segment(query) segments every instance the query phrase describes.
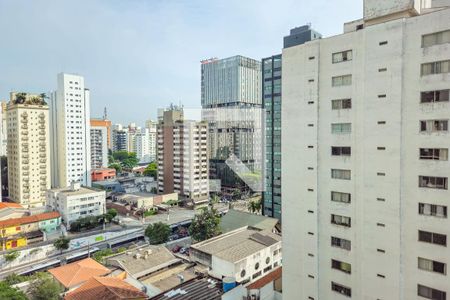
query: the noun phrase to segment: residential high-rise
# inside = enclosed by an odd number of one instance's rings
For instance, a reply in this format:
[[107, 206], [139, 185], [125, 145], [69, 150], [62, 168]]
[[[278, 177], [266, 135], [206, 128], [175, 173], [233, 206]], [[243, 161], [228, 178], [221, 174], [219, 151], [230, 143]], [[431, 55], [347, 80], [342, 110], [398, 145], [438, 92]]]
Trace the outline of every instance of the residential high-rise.
[[112, 149], [112, 136], [111, 138], [112, 130], [112, 124], [110, 120], [104, 119], [91, 118], [90, 121], [90, 125], [93, 126], [102, 127], [106, 128], [107, 132], [107, 149]]
[[0, 130], [0, 156], [6, 156], [7, 152], [7, 103], [6, 101], [2, 101], [0, 102], [1, 106], [0, 121], [1, 125]]
[[445, 299], [450, 292], [447, 273], [450, 256], [448, 241], [450, 234], [450, 221], [448, 214], [450, 169], [448, 165], [450, 107], [449, 103], [450, 75], [450, 8], [437, 7], [450, 1], [391, 1], [365, 0], [364, 19], [345, 24], [343, 34], [284, 49], [282, 56], [282, 141], [283, 283], [283, 298], [288, 299]]
[[138, 129], [137, 129], [134, 135], [134, 152], [135, 152], [138, 159], [139, 159], [140, 163], [149, 163], [150, 161], [149, 144], [150, 146], [149, 139], [149, 130], [146, 128], [140, 128]]
[[103, 168], [108, 166], [108, 131], [107, 127], [101, 126], [94, 126], [91, 121], [90, 133], [91, 132], [90, 138], [91, 142], [91, 168], [96, 169]]
[[90, 121], [90, 102], [89, 91], [85, 86], [83, 76], [61, 73], [57, 77], [57, 90], [51, 94], [49, 106], [51, 114], [50, 120], [51, 138], [52, 187], [65, 187], [70, 186], [72, 182], [79, 182], [83, 185], [90, 186], [91, 182], [91, 177], [90, 172], [91, 168]]
[[149, 155], [150, 161], [155, 161], [156, 159], [156, 150], [157, 140], [156, 142], [157, 134], [157, 122], [156, 122], [152, 120], [147, 120], [146, 123], [146, 128], [148, 128], [149, 132]]
[[121, 124], [116, 124], [113, 126], [112, 133], [112, 149], [114, 152], [117, 151], [129, 151], [128, 129], [123, 127]]
[[250, 172], [260, 170], [263, 162], [262, 151], [261, 136], [255, 138], [255, 128], [260, 126], [261, 119], [255, 119], [253, 114], [244, 112], [244, 110], [262, 109], [261, 92], [261, 62], [253, 59], [241, 56], [235, 56], [224, 59], [209, 59], [201, 62], [201, 102], [204, 116], [213, 116], [212, 120], [206, 117], [209, 127], [209, 145], [210, 175], [211, 179], [220, 179], [223, 189], [241, 189], [245, 186], [244, 182], [226, 162], [230, 158], [234, 156], [239, 160], [244, 163]]
[[158, 191], [165, 194], [170, 193], [177, 192], [184, 198], [191, 201], [195, 204], [203, 203], [208, 200], [209, 192], [208, 167], [207, 133], [208, 127], [207, 123], [189, 120], [184, 120], [183, 109], [176, 107], [172, 107], [163, 113], [163, 119], [159, 122], [157, 130], [158, 152]]
[[27, 208], [41, 207], [45, 205], [46, 199], [46, 190], [50, 188], [49, 133], [49, 109], [45, 100], [42, 96], [33, 94], [11, 92], [10, 101], [7, 108], [7, 124], [8, 132], [7, 136], [8, 158], [8, 182], [9, 196], [11, 200], [18, 203]]
[[[263, 207], [262, 212], [264, 215], [281, 219], [281, 203], [282, 199], [281, 190], [281, 111], [282, 96], [281, 87], [281, 65], [282, 55], [278, 54], [262, 60], [262, 88], [263, 106], [266, 112], [265, 117], [266, 130], [265, 133], [266, 158], [265, 171], [265, 187], [263, 195]], [[291, 29], [290, 34], [284, 38], [284, 47], [286, 48], [295, 46], [322, 37], [321, 34], [313, 30], [310, 25], [305, 25], [297, 28]]]

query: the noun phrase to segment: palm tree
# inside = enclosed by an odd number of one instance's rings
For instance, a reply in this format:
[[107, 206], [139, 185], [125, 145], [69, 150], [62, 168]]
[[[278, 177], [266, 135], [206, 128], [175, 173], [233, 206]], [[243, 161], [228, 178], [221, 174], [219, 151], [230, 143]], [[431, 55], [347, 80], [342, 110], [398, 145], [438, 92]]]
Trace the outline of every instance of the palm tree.
[[260, 212], [262, 207], [261, 202], [261, 200], [258, 200], [254, 201], [249, 201], [248, 204], [248, 210], [251, 212], [256, 214]]

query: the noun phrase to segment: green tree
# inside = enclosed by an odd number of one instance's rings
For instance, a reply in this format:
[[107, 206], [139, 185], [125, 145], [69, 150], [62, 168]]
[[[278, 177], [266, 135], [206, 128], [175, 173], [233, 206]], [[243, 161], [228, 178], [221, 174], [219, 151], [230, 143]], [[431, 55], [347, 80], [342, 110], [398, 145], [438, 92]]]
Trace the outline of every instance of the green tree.
[[203, 208], [201, 213], [196, 215], [193, 220], [189, 228], [189, 233], [193, 240], [198, 241], [198, 242], [206, 240], [220, 234], [220, 228], [219, 226], [220, 222], [220, 218], [217, 212], [214, 208], [209, 209]]
[[30, 294], [32, 300], [60, 300], [60, 295], [63, 291], [62, 287], [48, 275], [44, 275], [46, 276], [41, 276], [31, 282], [30, 287]]
[[157, 166], [156, 162], [151, 162], [146, 168], [143, 173], [146, 176], [151, 176], [156, 179], [157, 175]]
[[167, 242], [169, 238], [171, 231], [170, 226], [167, 224], [161, 222], [157, 222], [159, 223], [149, 224], [145, 231], [145, 235], [149, 238], [150, 242], [151, 245], [161, 244]]
[[258, 213], [260, 212], [262, 208], [261, 199], [257, 199], [259, 200], [250, 200], [247, 207], [250, 212], [254, 213]]
[[114, 163], [110, 163], [108, 167], [110, 168], [114, 168], [115, 169], [117, 174], [121, 173], [123, 169], [121, 164], [116, 162], [112, 162]]
[[210, 199], [209, 204], [213, 209], [215, 205], [219, 203], [220, 199], [220, 198], [217, 194], [213, 194], [215, 195], [212, 195]]
[[110, 217], [111, 220], [115, 218], [116, 217], [118, 213], [116, 209], [112, 208], [108, 209], [107, 213]]
[[17, 300], [28, 300], [28, 299], [25, 294], [21, 291], [8, 285], [9, 284], [1, 280], [0, 285], [0, 299]]
[[53, 246], [62, 253], [63, 250], [67, 250], [69, 247], [70, 240], [67, 238], [63, 236], [61, 236], [61, 237], [54, 241]]
[[26, 281], [27, 278], [24, 276], [19, 275], [15, 273], [12, 273], [4, 278], [4, 282], [10, 286], [16, 284]]
[[128, 158], [129, 154], [127, 151], [116, 151], [112, 153], [112, 158], [113, 156], [114, 161], [118, 161], [122, 162], [124, 160]]
[[17, 259], [20, 255], [20, 253], [18, 251], [14, 250], [12, 251], [11, 251], [4, 255], [4, 258], [7, 263], [8, 261], [8, 263], [13, 261]]
[[122, 161], [122, 165], [125, 169], [126, 168], [130, 169], [138, 165], [139, 160], [137, 157], [136, 153], [132, 152], [129, 152], [128, 155], [128, 157]]
[[93, 255], [94, 260], [95, 260], [100, 263], [102, 263], [104, 262], [104, 258], [113, 254], [115, 253], [110, 249], [108, 248], [103, 250], [98, 251], [94, 254]]

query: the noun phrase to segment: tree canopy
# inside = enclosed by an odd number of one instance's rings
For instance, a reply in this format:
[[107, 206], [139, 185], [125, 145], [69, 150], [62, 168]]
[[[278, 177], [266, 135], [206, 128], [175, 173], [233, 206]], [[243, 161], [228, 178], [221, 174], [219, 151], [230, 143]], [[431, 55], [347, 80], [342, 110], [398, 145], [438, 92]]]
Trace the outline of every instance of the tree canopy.
[[200, 242], [216, 236], [220, 233], [220, 217], [218, 214], [216, 209], [212, 208], [210, 209], [204, 208], [201, 213], [196, 215], [193, 220], [189, 228], [189, 233], [192, 238], [196, 241]]
[[132, 152], [122, 151], [117, 151], [112, 153], [112, 154], [109, 158], [109, 167], [111, 168], [115, 168], [118, 173], [122, 172], [122, 168], [126, 168], [130, 169], [138, 165], [139, 160], [137, 157], [136, 153]]
[[156, 162], [151, 162], [146, 168], [143, 173], [146, 176], [151, 176], [156, 179], [157, 175], [157, 166]]
[[31, 296], [31, 300], [60, 300], [60, 294], [63, 290], [62, 287], [47, 274], [41, 274], [43, 275], [31, 282], [29, 291]]
[[25, 294], [21, 291], [15, 288], [10, 286], [7, 282], [1, 280], [0, 285], [0, 299], [17, 300], [28, 300], [28, 299]]
[[53, 244], [56, 249], [61, 251], [66, 250], [69, 248], [70, 240], [67, 238], [63, 236], [61, 236], [61, 237], [56, 240], [55, 240]]
[[145, 235], [149, 238], [150, 242], [151, 245], [161, 244], [167, 242], [169, 238], [171, 231], [170, 226], [167, 224], [161, 222], [157, 222], [159, 223], [149, 224], [145, 231]]

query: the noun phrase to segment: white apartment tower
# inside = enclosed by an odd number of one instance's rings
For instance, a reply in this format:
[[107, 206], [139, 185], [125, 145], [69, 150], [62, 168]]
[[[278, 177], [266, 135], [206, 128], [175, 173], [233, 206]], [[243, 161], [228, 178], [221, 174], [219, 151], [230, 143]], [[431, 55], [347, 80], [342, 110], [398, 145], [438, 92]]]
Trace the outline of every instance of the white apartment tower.
[[108, 166], [108, 137], [107, 139], [108, 132], [107, 127], [101, 126], [92, 126], [92, 124], [90, 128], [91, 136], [90, 134], [91, 144], [91, 168], [96, 169], [103, 168]]
[[158, 192], [166, 194], [175, 192], [197, 204], [208, 201], [209, 191], [208, 163], [207, 140], [207, 134], [208, 126], [206, 122], [200, 122], [189, 120], [184, 120], [183, 110], [173, 106], [171, 109], [164, 112], [163, 118], [158, 125], [157, 133], [158, 149]]
[[157, 140], [156, 142], [157, 136], [157, 122], [156, 122], [152, 120], [147, 120], [146, 122], [146, 126], [144, 127], [148, 128], [149, 132], [149, 140], [148, 138], [149, 144], [149, 153], [150, 161], [154, 161], [156, 160], [156, 156]]
[[70, 186], [72, 182], [78, 182], [86, 186], [90, 186], [91, 182], [90, 172], [91, 168], [90, 107], [89, 91], [84, 84], [84, 77], [77, 75], [59, 73], [57, 79], [58, 83], [57, 90], [51, 94], [50, 104], [51, 116], [51, 121], [52, 173], [52, 187], [65, 187]]
[[27, 208], [41, 207], [45, 205], [46, 199], [46, 191], [50, 188], [49, 133], [49, 109], [44, 98], [40, 95], [13, 92], [7, 108], [7, 119], [8, 175], [9, 195], [12, 201], [19, 203]]
[[283, 299], [291, 300], [368, 299], [373, 300], [450, 299], [450, 286], [447, 266], [450, 262], [450, 220], [448, 216], [450, 168], [448, 158], [450, 139], [448, 124], [450, 117], [450, 9], [444, 7], [449, 1], [395, 1], [365, 0], [364, 19], [345, 24], [343, 34], [284, 49], [282, 56], [282, 127]]
[[137, 157], [141, 163], [146, 163], [150, 162], [149, 143], [149, 129], [145, 128], [140, 128], [138, 129], [137, 129], [134, 135], [134, 149]]

